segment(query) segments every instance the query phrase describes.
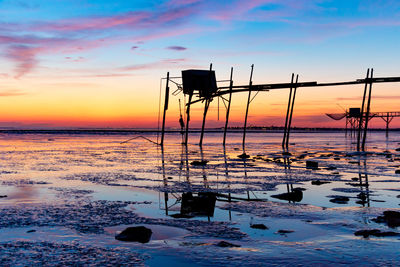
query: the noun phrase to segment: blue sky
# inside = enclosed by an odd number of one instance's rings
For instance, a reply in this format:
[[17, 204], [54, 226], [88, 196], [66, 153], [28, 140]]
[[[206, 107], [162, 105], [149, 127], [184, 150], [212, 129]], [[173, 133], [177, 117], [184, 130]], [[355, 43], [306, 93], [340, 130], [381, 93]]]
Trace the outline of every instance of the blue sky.
[[[118, 106], [125, 105], [124, 99], [118, 99], [115, 95], [131, 95], [133, 101], [135, 95], [142, 94], [138, 104], [146, 106], [138, 113], [129, 113], [129, 118], [152, 119], [154, 100], [158, 95], [159, 78], [169, 71], [176, 76], [184, 68], [207, 68], [211, 61], [217, 72], [217, 78], [226, 78], [231, 66], [235, 66], [235, 83], [247, 82], [250, 65], [255, 64], [255, 82], [282, 82], [289, 79], [291, 72], [299, 73], [301, 79], [322, 81], [355, 79], [363, 77], [367, 67], [374, 67], [378, 76], [398, 76], [400, 10], [400, 1], [358, 1], [292, 0], [216, 1], [204, 0], [134, 1], [80, 1], [70, 0], [44, 1], [0, 0], [0, 84], [3, 88], [1, 101], [8, 102], [12, 98], [22, 105], [28, 101], [34, 101], [32, 108], [42, 107], [44, 103], [57, 101], [49, 98], [57, 91], [61, 99], [72, 89], [82, 92], [79, 100], [88, 104], [88, 109], [80, 107], [82, 112], [102, 109], [98, 106], [108, 99]], [[8, 112], [3, 121], [15, 120], [28, 121], [21, 109], [14, 114]], [[330, 103], [348, 92], [338, 87], [337, 91], [329, 91]], [[90, 97], [97, 86], [102, 101], [92, 105]], [[396, 96], [397, 91], [389, 86], [382, 89], [378, 95]], [[48, 110], [62, 115], [55, 102], [48, 104]], [[120, 111], [107, 119], [121, 121], [125, 115]], [[395, 103], [378, 103], [376, 110], [387, 106], [395, 110]], [[317, 97], [315, 92], [305, 93], [303, 105], [308, 105], [306, 99]], [[262, 102], [254, 104], [256, 113], [264, 108]], [[268, 123], [268, 119], [259, 115], [257, 123]], [[360, 90], [352, 90], [349, 97], [356, 97]], [[75, 118], [70, 113], [65, 115], [71, 122]], [[338, 105], [327, 106], [330, 111], [334, 111]], [[300, 114], [308, 114], [300, 105]], [[283, 99], [285, 95], [279, 95], [277, 99]], [[316, 108], [314, 116], [321, 112]], [[37, 118], [45, 119], [44, 113]], [[355, 104], [344, 102], [344, 106]]]

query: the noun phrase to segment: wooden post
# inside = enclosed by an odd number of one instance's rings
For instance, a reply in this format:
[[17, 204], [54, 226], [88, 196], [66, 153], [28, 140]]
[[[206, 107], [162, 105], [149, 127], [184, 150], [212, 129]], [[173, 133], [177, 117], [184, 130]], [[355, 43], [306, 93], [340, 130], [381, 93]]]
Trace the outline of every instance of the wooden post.
[[[208, 96], [206, 100], [205, 101], [203, 116], [202, 126], [200, 138], [200, 142], [199, 143], [200, 147], [202, 146], [204, 134], [205, 125], [207, 112], [211, 101], [212, 101], [212, 97]], [[212, 64], [210, 64], [210, 75], [209, 73], [210, 81], [211, 81], [211, 78]], [[211, 82], [210, 83], [211, 86]]]
[[[294, 87], [292, 103], [291, 108], [289, 119], [287, 132], [286, 139], [286, 149], [288, 149], [289, 145], [289, 141], [291, 125], [293, 113], [294, 106], [295, 100], [297, 89], [297, 87], [296, 86]], [[298, 80], [298, 73], [296, 76], [296, 84], [297, 86]]]
[[251, 67], [251, 71], [249, 83], [249, 90], [247, 104], [246, 108], [245, 119], [243, 131], [243, 138], [242, 145], [243, 151], [245, 148], [245, 142], [246, 134], [247, 122], [249, 106], [251, 98], [252, 86], [252, 78], [254, 66], [254, 64], [252, 64]]
[[[357, 151], [360, 151], [360, 143], [362, 127], [363, 120], [363, 116], [364, 110], [365, 100], [367, 89], [368, 84], [367, 81], [365, 83], [363, 96], [362, 103], [360, 111], [360, 115], [358, 128], [357, 145]], [[368, 79], [369, 75], [369, 69], [368, 67], [367, 72], [366, 79]]]
[[230, 111], [231, 103], [232, 94], [233, 80], [233, 67], [231, 67], [230, 81], [229, 90], [229, 96], [228, 105], [226, 113], [226, 119], [224, 131], [223, 140], [223, 145], [225, 148], [226, 140], [226, 136], [228, 125]]
[[[290, 90], [288, 103], [286, 116], [285, 123], [284, 134], [282, 142], [282, 149], [285, 149], [285, 143], [287, 131], [288, 120], [291, 103], [292, 93], [292, 88], [291, 86]], [[292, 73], [291, 80], [291, 84], [293, 84], [294, 77], [294, 73]]]
[[206, 99], [205, 102], [203, 116], [202, 126], [200, 138], [200, 142], [199, 143], [200, 147], [202, 146], [204, 134], [205, 125], [207, 112], [211, 101], [211, 99]]
[[169, 72], [167, 72], [166, 86], [165, 95], [164, 109], [163, 114], [162, 131], [162, 133], [160, 145], [163, 146], [164, 140], [165, 126], [166, 112], [168, 108], [169, 96], [169, 85], [168, 87], [169, 79]]
[[362, 151], [365, 151], [366, 136], [367, 134], [368, 126], [370, 111], [371, 96], [372, 90], [372, 83], [373, 73], [373, 69], [371, 69], [371, 71], [370, 76], [371, 80], [369, 84], [369, 89], [368, 100], [366, 112], [365, 124], [364, 128], [364, 132], [362, 144]]
[[387, 112], [386, 125], [386, 137], [388, 137], [389, 125], [390, 121], [389, 120], [389, 112]]
[[188, 141], [189, 124], [190, 120], [190, 110], [191, 102], [193, 94], [193, 92], [192, 91], [189, 95], [188, 104], [187, 103], [186, 114], [187, 114], [186, 117], [187, 121], [186, 122], [185, 141], [184, 143], [187, 147]]

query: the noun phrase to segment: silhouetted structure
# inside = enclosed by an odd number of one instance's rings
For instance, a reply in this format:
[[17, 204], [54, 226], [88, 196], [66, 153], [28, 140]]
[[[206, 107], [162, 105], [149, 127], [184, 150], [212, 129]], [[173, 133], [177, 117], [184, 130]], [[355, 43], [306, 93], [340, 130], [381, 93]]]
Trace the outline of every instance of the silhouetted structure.
[[[288, 150], [289, 144], [290, 132], [296, 94], [298, 88], [303, 87], [323, 87], [353, 85], [364, 84], [364, 92], [361, 107], [359, 111], [359, 115], [351, 114], [349, 122], [354, 128], [357, 121], [358, 132], [357, 147], [358, 151], [365, 150], [366, 135], [368, 128], [368, 123], [372, 113], [370, 112], [372, 88], [373, 83], [381, 83], [400, 82], [400, 77], [389, 77], [373, 78], [373, 69], [368, 69], [365, 79], [358, 79], [354, 81], [323, 83], [319, 83], [315, 81], [309, 82], [298, 82], [298, 74], [294, 82], [294, 73], [290, 83], [261, 84], [255, 85], [252, 83], [253, 76], [254, 65], [251, 66], [251, 71], [248, 85], [233, 85], [233, 68], [231, 68], [230, 76], [230, 80], [217, 81], [215, 73], [212, 69], [211, 63], [209, 70], [186, 70], [182, 71], [182, 77], [170, 77], [167, 72], [165, 96], [164, 111], [162, 125], [162, 130], [161, 145], [163, 145], [165, 129], [166, 110], [168, 109], [169, 93], [168, 81], [170, 81], [177, 85], [177, 90], [172, 94], [175, 95], [182, 91], [184, 95], [188, 95], [188, 103], [186, 103], [186, 124], [184, 144], [188, 145], [188, 137], [190, 117], [190, 107], [194, 104], [200, 102], [204, 102], [204, 108], [202, 125], [199, 145], [202, 146], [207, 113], [210, 105], [214, 98], [221, 99], [226, 108], [226, 119], [222, 144], [225, 145], [232, 97], [232, 93], [248, 92], [247, 102], [244, 120], [242, 148], [245, 149], [245, 145], [248, 113], [250, 104], [259, 92], [265, 92], [270, 90], [285, 89], [289, 89], [289, 96], [282, 146], [284, 150]], [[394, 116], [388, 113], [384, 119], [387, 123], [387, 130], [391, 120]], [[218, 82], [229, 82], [229, 86], [218, 86]], [[172, 80], [174, 79], [182, 79], [181, 83]], [[193, 96], [197, 96], [198, 99], [193, 100]], [[228, 100], [223, 96], [229, 95]], [[251, 95], [255, 92], [254, 96]]]
[[[349, 110], [344, 113], [325, 114], [329, 117], [335, 120], [340, 120], [344, 118], [346, 119], [346, 135], [347, 133], [348, 128], [351, 128], [349, 129], [351, 137], [355, 133], [359, 126], [359, 123], [361, 116], [360, 108], [350, 108]], [[389, 128], [390, 124], [395, 117], [400, 117], [400, 112], [396, 112], [390, 111], [392, 112], [371, 112], [368, 117], [368, 121], [374, 118], [380, 118], [385, 121], [386, 125], [386, 136], [388, 136], [389, 132]], [[367, 116], [365, 112], [362, 117], [363, 117], [363, 120], [366, 120]]]

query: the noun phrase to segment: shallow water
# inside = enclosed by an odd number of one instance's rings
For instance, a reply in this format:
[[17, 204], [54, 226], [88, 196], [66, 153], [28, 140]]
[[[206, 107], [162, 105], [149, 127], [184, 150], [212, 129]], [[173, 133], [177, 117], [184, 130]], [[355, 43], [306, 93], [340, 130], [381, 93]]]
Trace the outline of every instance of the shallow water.
[[[27, 262], [33, 263], [39, 247], [51, 243], [57, 245], [52, 249], [61, 251], [58, 261], [66, 257], [59, 244], [73, 244], [69, 249], [74, 250], [77, 244], [89, 249], [94, 246], [101, 251], [105, 248], [117, 249], [110, 254], [104, 253], [105, 262], [113, 262], [127, 251], [135, 252], [135, 263], [153, 266], [198, 264], [203, 265], [291, 265], [311, 264], [332, 265], [360, 263], [365, 265], [394, 264], [400, 259], [397, 252], [399, 237], [370, 238], [354, 237], [355, 230], [376, 228], [386, 231], [400, 231], [371, 221], [385, 210], [399, 209], [400, 199], [399, 175], [394, 172], [400, 169], [400, 132], [392, 132], [387, 139], [383, 132], [372, 132], [368, 135], [367, 154], [356, 153], [355, 138], [345, 137], [344, 132], [294, 132], [291, 136], [290, 155], [283, 155], [280, 145], [282, 133], [249, 133], [244, 151], [251, 157], [243, 160], [237, 156], [243, 153], [240, 133], [229, 133], [226, 148], [221, 145], [222, 133], [207, 133], [202, 150], [197, 144], [199, 136], [193, 132], [187, 148], [181, 145], [181, 136], [177, 134], [166, 134], [164, 149], [140, 138], [121, 144], [132, 136], [122, 135], [11, 134], [0, 135], [0, 196], [7, 196], [0, 199], [0, 251], [7, 252], [6, 244], [16, 250], [22, 249], [26, 244], [14, 243], [22, 240], [28, 243], [33, 252], [25, 255]], [[217, 193], [216, 205], [206, 212], [191, 212], [189, 218], [176, 219], [170, 215], [184, 214], [183, 193], [193, 192], [196, 197], [199, 192]], [[116, 233], [132, 225], [145, 225], [153, 231], [152, 239], [147, 244], [121, 242], [114, 239]], [[303, 188], [301, 200], [296, 202], [276, 199], [273, 195], [290, 192], [294, 188]], [[223, 249], [214, 245], [222, 240], [242, 246]], [[319, 169], [306, 169], [306, 160], [318, 161]], [[263, 230], [251, 228], [250, 224], [265, 224], [269, 229]], [[349, 201], [331, 202], [336, 196], [347, 197]], [[81, 264], [102, 264], [102, 261], [89, 259]], [[204, 166], [194, 166], [192, 161], [208, 161]], [[147, 133], [146, 137], [156, 141], [156, 134]], [[294, 231], [289, 233], [278, 233], [279, 229]], [[315, 185], [316, 180], [327, 183]], [[29, 229], [37, 232], [27, 233]], [[45, 259], [49, 255], [40, 255]]]

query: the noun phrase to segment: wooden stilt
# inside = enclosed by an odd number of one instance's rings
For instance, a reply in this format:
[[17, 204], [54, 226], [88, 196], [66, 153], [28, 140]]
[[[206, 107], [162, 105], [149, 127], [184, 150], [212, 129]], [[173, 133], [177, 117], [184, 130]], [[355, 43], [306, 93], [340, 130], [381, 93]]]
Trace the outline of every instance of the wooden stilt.
[[199, 143], [200, 147], [202, 146], [203, 142], [204, 133], [206, 118], [207, 113], [211, 100], [212, 99], [208, 99], [206, 100], [205, 100], [203, 116], [202, 126], [200, 138], [200, 142]]
[[[204, 132], [205, 128], [206, 117], [207, 113], [210, 103], [212, 100], [212, 98], [207, 98], [205, 101], [203, 116], [202, 126], [200, 138], [199, 144], [200, 146], [201, 147], [203, 143]], [[210, 64], [210, 72], [209, 77], [210, 75], [210, 82], [211, 80], [211, 78], [212, 64]], [[211, 82], [209, 83], [211, 84]]]
[[251, 71], [249, 83], [248, 97], [246, 109], [244, 125], [243, 130], [243, 136], [242, 147], [244, 151], [245, 149], [245, 141], [246, 137], [247, 123], [248, 114], [249, 106], [251, 98], [252, 86], [252, 78], [254, 66], [254, 64], [252, 64], [251, 67]]
[[[285, 123], [284, 134], [282, 142], [282, 149], [285, 149], [285, 145], [287, 130], [288, 121], [290, 108], [291, 104], [292, 92], [292, 86], [290, 89], [288, 103], [286, 116]], [[293, 84], [294, 77], [294, 73], [292, 73], [291, 80], [291, 84]]]
[[362, 151], [365, 151], [366, 136], [367, 134], [369, 118], [370, 118], [370, 108], [372, 88], [373, 68], [372, 70], [371, 68], [370, 76], [371, 80], [369, 83], [369, 89], [367, 106], [366, 111], [365, 122], [363, 139], [362, 144]]
[[[358, 127], [357, 145], [357, 151], [360, 151], [361, 131], [362, 132], [363, 117], [365, 102], [365, 100], [367, 89], [368, 84], [367, 81], [365, 83], [363, 96], [362, 103], [360, 110], [360, 115]], [[367, 72], [366, 79], [368, 79], [369, 75], [369, 69], [368, 67]]]
[[187, 119], [186, 123], [185, 140], [184, 144], [187, 146], [188, 142], [189, 123], [190, 121], [190, 110], [191, 102], [193, 94], [192, 92], [190, 95], [189, 93], [188, 105], [187, 103], [186, 114], [186, 119]]
[[165, 95], [164, 109], [163, 114], [162, 131], [162, 133], [160, 145], [163, 146], [164, 142], [165, 126], [166, 112], [168, 108], [169, 96], [169, 72], [167, 72], [166, 86]]
[[230, 76], [230, 80], [229, 91], [230, 89], [228, 104], [226, 114], [226, 118], [224, 131], [223, 140], [223, 145], [225, 148], [226, 140], [226, 135], [228, 126], [229, 118], [231, 103], [232, 94], [233, 80], [233, 68], [232, 66]]
[[[287, 131], [286, 140], [286, 149], [290, 148], [289, 147], [290, 132], [292, 119], [294, 106], [295, 102], [296, 92], [297, 92], [297, 88], [295, 85], [293, 92], [293, 97], [292, 101], [290, 114], [289, 119]], [[296, 75], [296, 85], [298, 82], [298, 75]]]

